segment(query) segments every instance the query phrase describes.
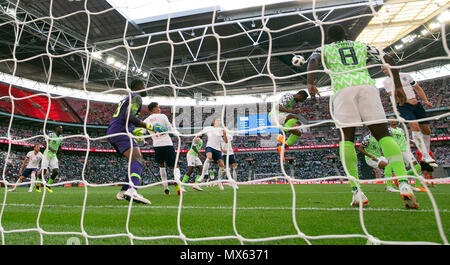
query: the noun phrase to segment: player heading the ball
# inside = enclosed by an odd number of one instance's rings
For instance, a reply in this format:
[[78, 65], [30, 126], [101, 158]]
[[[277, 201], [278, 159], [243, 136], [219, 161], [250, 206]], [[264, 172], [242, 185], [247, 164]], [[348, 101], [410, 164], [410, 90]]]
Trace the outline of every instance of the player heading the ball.
[[[334, 25], [328, 27], [326, 35], [330, 43], [316, 49], [311, 56], [308, 65], [307, 83], [309, 92], [314, 96], [318, 94], [318, 90], [314, 85], [314, 72], [321, 62], [327, 69], [331, 79], [331, 87], [334, 93], [333, 100], [333, 112], [337, 128], [342, 129], [344, 137], [339, 144], [339, 153], [341, 160], [351, 176], [358, 180], [357, 156], [354, 144], [355, 128], [365, 121], [374, 138], [379, 142], [382, 151], [395, 173], [399, 178], [399, 189], [406, 208], [418, 209], [418, 205], [412, 188], [408, 182], [405, 166], [400, 148], [388, 131], [388, 126], [385, 120], [386, 115], [382, 104], [379, 92], [375, 84], [375, 80], [371, 78], [366, 66], [368, 59], [380, 60], [382, 58], [391, 65], [395, 65], [393, 59], [388, 55], [372, 46], [359, 42], [347, 40], [345, 29], [340, 25]], [[359, 184], [350, 179], [353, 195], [351, 206], [365, 205], [369, 202], [361, 190]], [[396, 101], [402, 106], [406, 99], [397, 69], [391, 68], [392, 76], [394, 81]]]

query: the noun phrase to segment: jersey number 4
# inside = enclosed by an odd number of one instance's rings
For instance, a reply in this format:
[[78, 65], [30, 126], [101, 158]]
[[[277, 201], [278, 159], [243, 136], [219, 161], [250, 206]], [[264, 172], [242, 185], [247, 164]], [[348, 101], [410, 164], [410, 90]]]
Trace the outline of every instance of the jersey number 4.
[[[340, 48], [339, 51], [340, 56], [342, 64], [347, 65], [357, 65], [358, 63], [358, 59], [357, 59], [355, 51], [353, 47], [349, 47], [345, 48]], [[351, 62], [349, 62], [350, 60], [348, 59], [351, 59]]]

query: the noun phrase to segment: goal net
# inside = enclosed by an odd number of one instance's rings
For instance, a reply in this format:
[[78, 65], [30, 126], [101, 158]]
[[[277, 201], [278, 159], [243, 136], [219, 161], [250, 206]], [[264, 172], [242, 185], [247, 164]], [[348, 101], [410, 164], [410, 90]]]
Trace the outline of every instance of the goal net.
[[[187, 244], [209, 243], [268, 244], [275, 241], [311, 245], [324, 240], [359, 239], [368, 244], [447, 244], [448, 225], [442, 217], [441, 205], [446, 199], [437, 198], [430, 185], [449, 182], [448, 174], [441, 178], [427, 179], [415, 170], [408, 176], [411, 186], [418, 181], [427, 192], [420, 195], [420, 210], [430, 216], [434, 223], [428, 223], [435, 237], [424, 240], [410, 240], [373, 232], [367, 225], [374, 212], [395, 212], [390, 219], [414, 212], [395, 204], [389, 209], [375, 206], [350, 208], [348, 204], [352, 195], [348, 183], [367, 184], [398, 180], [404, 176], [377, 178], [361, 156], [358, 161], [360, 178], [353, 177], [340, 155], [346, 152], [338, 148], [344, 132], [333, 111], [332, 71], [326, 62], [324, 52], [320, 55], [320, 67], [308, 72], [307, 67], [316, 48], [323, 49], [328, 42], [326, 31], [332, 25], [343, 25], [351, 38], [378, 48], [393, 58], [397, 66], [391, 66], [383, 59], [350, 71], [365, 71], [376, 76], [386, 113], [405, 131], [407, 152], [415, 153], [415, 146], [409, 132], [413, 122], [430, 122], [432, 133], [438, 128], [441, 133], [432, 136], [431, 142], [439, 147], [438, 162], [448, 161], [448, 70], [449, 56], [447, 26], [449, 5], [447, 1], [310, 1], [247, 1], [249, 6], [239, 6], [239, 1], [194, 1], [113, 1], [40, 1], [39, 6], [32, 1], [17, 0], [0, 2], [1, 19], [0, 28], [5, 34], [1, 64], [0, 110], [2, 114], [1, 155], [2, 172], [1, 185], [0, 235], [2, 244], [9, 244], [20, 238], [30, 244], [48, 244], [51, 236], [62, 236], [61, 244], [94, 244], [102, 242], [136, 244], [164, 244], [168, 242]], [[162, 181], [155, 158], [150, 134], [143, 137], [147, 143], [141, 150], [145, 157], [141, 186], [131, 181], [131, 160], [118, 155], [109, 143], [106, 128], [121, 100], [132, 94], [131, 81], [138, 79], [145, 83], [141, 119], [148, 117], [147, 105], [156, 100], [170, 119], [180, 177], [167, 168], [168, 180]], [[241, 156], [235, 179], [229, 155], [224, 155], [225, 174], [218, 180], [217, 164], [210, 166], [217, 177], [197, 184], [192, 181], [182, 182], [187, 166], [186, 156], [194, 137], [202, 135], [217, 117], [226, 134], [232, 136], [237, 159]], [[390, 97], [382, 87], [382, 65], [412, 73], [428, 86], [423, 89], [433, 105], [426, 117], [407, 121], [401, 116], [394, 97]], [[63, 153], [71, 158], [59, 161], [59, 175], [54, 182], [49, 182], [49, 175], [34, 183], [28, 176], [17, 183], [23, 159], [37, 141], [43, 147], [50, 145], [56, 125], [71, 129], [61, 137]], [[277, 136], [281, 135], [288, 140], [293, 127], [268, 121], [268, 113], [273, 112], [282, 95], [307, 90], [308, 73], [314, 73], [320, 97], [308, 99], [299, 106], [300, 136], [296, 145], [280, 148], [287, 158], [284, 162], [277, 150]], [[347, 216], [360, 229], [356, 232], [340, 233], [336, 230], [304, 230], [304, 212], [322, 210], [355, 213]], [[312, 183], [339, 184], [346, 192], [345, 205], [339, 206], [331, 202], [321, 210], [312, 199], [309, 207], [299, 207], [299, 188]], [[286, 211], [290, 232], [276, 235], [263, 231], [257, 236], [242, 228], [246, 218], [256, 218], [248, 213], [257, 210], [271, 211], [276, 208]], [[218, 209], [227, 211], [233, 233], [195, 237], [196, 226], [183, 224], [197, 207], [203, 207], [205, 216], [214, 216]], [[219, 206], [196, 206], [191, 198], [194, 184], [206, 189], [212, 184], [222, 183], [228, 191], [228, 204]], [[101, 191], [121, 185], [129, 185], [153, 201], [150, 206], [116, 202], [115, 194], [120, 188]], [[250, 206], [241, 194], [272, 195], [277, 198], [278, 192], [287, 198], [288, 204], [282, 206]], [[110, 222], [95, 220], [98, 211], [117, 207], [124, 230], [109, 229]], [[180, 185], [183, 189], [173, 206], [161, 205], [163, 182]], [[215, 200], [220, 204], [221, 194], [214, 185], [206, 194], [195, 193], [197, 200]], [[39, 196], [6, 191], [38, 183], [41, 187]], [[144, 208], [154, 215], [170, 212], [171, 221], [154, 223]], [[25, 210], [36, 226], [23, 226], [16, 215]], [[68, 214], [78, 227], [74, 232], [66, 227], [64, 213], [70, 209], [79, 209]], [[56, 199], [63, 186], [75, 187], [60, 200]], [[138, 137], [128, 132], [115, 134], [129, 137], [131, 146]], [[169, 226], [177, 227], [169, 234], [160, 233]], [[368, 122], [357, 122], [354, 127], [367, 128]], [[38, 234], [38, 242], [26, 238]], [[284, 187], [273, 191], [267, 189], [273, 186]], [[443, 75], [430, 78], [438, 70]], [[139, 229], [132, 227], [134, 223], [142, 224]], [[51, 194], [45, 187], [55, 188]]]

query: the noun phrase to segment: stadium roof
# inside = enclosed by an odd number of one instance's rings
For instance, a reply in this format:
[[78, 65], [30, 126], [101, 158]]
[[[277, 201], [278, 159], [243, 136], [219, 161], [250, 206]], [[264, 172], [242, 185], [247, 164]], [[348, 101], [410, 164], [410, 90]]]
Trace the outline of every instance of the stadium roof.
[[[198, 12], [199, 8], [172, 17], [167, 33], [167, 19], [157, 20], [155, 16], [130, 19], [126, 12], [112, 7], [110, 1], [102, 0], [85, 2], [61, 0], [45, 1], [21, 0], [17, 6], [16, 1], [0, 0], [0, 72], [17, 76], [53, 86], [104, 93], [109, 90], [125, 87], [125, 77], [143, 79], [150, 88], [149, 96], [173, 97], [173, 84], [179, 87], [177, 96], [194, 98], [200, 95], [211, 98], [223, 96], [224, 88], [218, 81], [220, 77], [225, 82], [227, 95], [273, 94], [275, 83], [277, 91], [289, 91], [306, 87], [306, 66], [295, 67], [290, 64], [293, 54], [302, 54], [306, 59], [321, 42], [321, 28], [315, 24], [314, 10], [318, 20], [324, 21], [323, 28], [333, 23], [343, 24], [349, 31], [351, 39], [355, 39], [369, 25], [375, 11], [383, 10], [383, 0], [350, 0], [334, 1], [328, 0], [316, 1], [315, 6], [309, 1], [287, 1], [265, 6], [264, 20], [261, 16], [261, 7], [217, 11], [213, 25], [212, 21], [213, 13], [209, 10]], [[433, 67], [442, 67], [448, 63], [448, 56], [443, 47], [440, 32], [436, 30], [425, 36], [420, 36], [405, 44], [401, 50], [395, 49], [398, 40], [384, 50], [394, 55], [399, 63], [408, 66], [405, 71], [410, 72]], [[319, 76], [318, 86], [329, 85], [329, 77], [323, 74]], [[273, 79], [268, 75], [269, 65], [267, 59], [270, 52], [270, 73], [277, 78]], [[14, 46], [17, 65], [15, 70], [12, 48]], [[412, 33], [419, 34], [422, 29], [419, 25]], [[213, 33], [213, 26], [215, 33], [222, 35], [218, 40]], [[21, 26], [16, 40], [16, 26]], [[424, 63], [416, 64], [420, 59], [425, 59]], [[380, 76], [379, 72], [371, 70], [373, 74]], [[142, 3], [139, 1], [127, 1], [128, 3]], [[51, 8], [53, 18], [49, 17]], [[151, 4], [156, 1], [144, 1]], [[429, 60], [437, 57], [441, 60]], [[115, 89], [112, 93], [121, 93]]]
[[[409, 33], [418, 27], [423, 25], [432, 18], [439, 14], [443, 11], [448, 9], [448, 0], [426, 0], [422, 1], [400, 0], [391, 0], [386, 2], [359, 35], [356, 40], [375, 46], [378, 48], [383, 49], [391, 45], [404, 37]], [[440, 26], [436, 24], [427, 25], [430, 29], [434, 29], [436, 26], [440, 28]], [[442, 18], [449, 17], [449, 13], [442, 13]]]
[[248, 0], [244, 1], [240, 0], [228, 0], [224, 1], [212, 0], [175, 0], [171, 1], [163, 0], [155, 0], [151, 1], [145, 0], [135, 0], [131, 1], [125, 0], [107, 0], [107, 2], [119, 12], [126, 19], [136, 24], [140, 24], [163, 20], [170, 18], [176, 18], [212, 12], [216, 10], [219, 12], [229, 11], [265, 5], [275, 4], [293, 1], [291, 0]]

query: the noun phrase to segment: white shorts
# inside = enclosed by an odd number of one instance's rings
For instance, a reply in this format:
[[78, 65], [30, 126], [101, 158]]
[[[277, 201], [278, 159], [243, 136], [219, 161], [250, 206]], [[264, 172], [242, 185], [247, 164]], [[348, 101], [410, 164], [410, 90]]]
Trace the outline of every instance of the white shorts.
[[48, 157], [44, 155], [42, 159], [41, 169], [46, 170], [44, 169], [48, 169], [49, 165], [51, 170], [56, 169], [58, 169], [58, 161], [57, 157], [52, 158], [48, 158]]
[[372, 85], [361, 85], [359, 86], [347, 87], [337, 92], [333, 97], [333, 113], [336, 120], [336, 125], [341, 128], [362, 126], [361, 122], [367, 122], [366, 125], [385, 123], [387, 121], [379, 121], [387, 119], [385, 113], [380, 97], [378, 89]]
[[277, 121], [282, 126], [284, 126], [286, 119], [286, 117], [290, 114], [283, 112], [279, 112], [278, 114], [275, 110], [274, 112], [269, 113], [269, 121], [271, 124], [272, 125], [277, 125]]
[[203, 164], [198, 156], [190, 155], [192, 154], [187, 154], [187, 162], [188, 166], [202, 166]]
[[389, 163], [387, 159], [384, 157], [379, 157], [377, 161], [371, 160], [373, 159], [367, 160], [366, 159], [367, 164], [373, 168], [378, 169], [379, 169], [379, 166], [380, 162], [385, 162], [387, 164]]

